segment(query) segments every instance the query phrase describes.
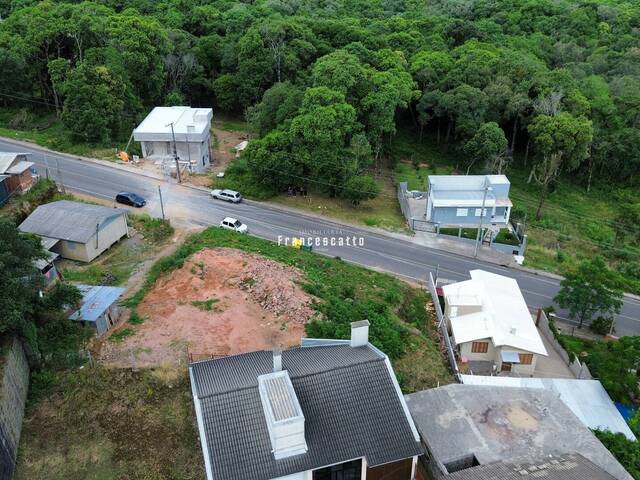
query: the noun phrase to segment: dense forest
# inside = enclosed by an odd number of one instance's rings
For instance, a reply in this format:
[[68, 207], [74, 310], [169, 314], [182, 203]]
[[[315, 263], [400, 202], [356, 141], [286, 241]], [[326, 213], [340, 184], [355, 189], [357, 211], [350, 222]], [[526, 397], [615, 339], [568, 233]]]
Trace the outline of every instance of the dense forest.
[[503, 171], [514, 156], [530, 171], [530, 181], [540, 184], [541, 202], [559, 174], [569, 172], [588, 188], [594, 177], [629, 185], [640, 171], [640, 3], [610, 0], [261, 0], [244, 2], [227, 0], [118, 0], [70, 1], [0, 0], [0, 106], [52, 108], [77, 139], [97, 143], [128, 137], [132, 127], [155, 104], [187, 104], [245, 115], [261, 138], [252, 143], [245, 156], [249, 171], [261, 183], [276, 190], [292, 184], [310, 183], [332, 195], [352, 196], [354, 203], [376, 194], [376, 183], [366, 174], [384, 159], [386, 146], [399, 128], [411, 128], [420, 139], [425, 133], [461, 152], [461, 170]]

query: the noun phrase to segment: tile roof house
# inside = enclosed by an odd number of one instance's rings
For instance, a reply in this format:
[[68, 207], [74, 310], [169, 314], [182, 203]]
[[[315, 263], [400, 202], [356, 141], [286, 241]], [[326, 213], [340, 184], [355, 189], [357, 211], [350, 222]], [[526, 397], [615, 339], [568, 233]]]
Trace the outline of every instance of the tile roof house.
[[195, 407], [208, 480], [282, 479], [293, 480], [322, 480], [334, 478], [408, 480], [414, 478], [417, 457], [421, 452], [419, 438], [387, 356], [368, 343], [368, 321], [353, 323], [351, 341], [327, 340], [304, 340], [301, 347], [278, 352], [260, 351], [190, 364], [189, 368]]
[[175, 144], [181, 167], [186, 167], [195, 172], [201, 172], [209, 166], [211, 161], [210, 140], [210, 131], [213, 112], [211, 108], [194, 108], [183, 106], [173, 106], [169, 107], [155, 107], [133, 132], [133, 138], [141, 144], [143, 157], [163, 165], [167, 169], [172, 169], [175, 165], [173, 154], [173, 143], [175, 137]]
[[29, 190], [35, 181], [37, 177], [32, 171], [34, 164], [33, 162], [28, 161], [29, 153], [5, 152], [0, 152], [0, 175], [5, 175], [9, 177], [5, 181], [9, 193], [16, 192], [23, 192]]
[[[496, 462], [506, 464], [536, 464], [551, 456], [561, 456], [578, 453], [613, 478], [620, 480], [632, 480], [631, 476], [586, 426], [579, 420], [556, 394], [546, 390], [453, 384], [442, 387], [406, 395], [407, 404], [423, 442], [426, 452], [420, 464], [436, 480], [450, 480], [493, 478], [478, 474], [497, 467]], [[542, 478], [574, 479], [591, 477], [543, 477]], [[528, 475], [523, 478], [537, 478], [542, 475]], [[603, 474], [592, 478], [611, 478]]]
[[484, 385], [499, 388], [532, 388], [549, 390], [560, 398], [582, 422], [586, 426], [591, 429], [607, 430], [616, 433], [621, 433], [633, 442], [637, 439], [599, 380], [559, 378], [525, 378], [471, 375], [461, 375], [462, 383], [470, 385]]
[[124, 236], [128, 235], [127, 216], [127, 210], [64, 200], [41, 205], [35, 209], [18, 227], [21, 231], [39, 235], [51, 251], [58, 254], [62, 257], [85, 262], [89, 262], [99, 255]]
[[426, 214], [426, 220], [441, 226], [457, 226], [478, 225], [483, 204], [485, 209], [483, 221], [485, 225], [506, 225], [509, 221], [512, 205], [509, 196], [510, 183], [505, 175], [430, 175], [428, 179], [428, 188]]
[[474, 363], [487, 362], [494, 364], [497, 371], [510, 372], [521, 375], [533, 375], [538, 356], [547, 356], [547, 352], [516, 281], [511, 278], [481, 270], [471, 270], [471, 280], [446, 285], [442, 287], [445, 304], [445, 315], [456, 347], [460, 356], [469, 361], [473, 371]]

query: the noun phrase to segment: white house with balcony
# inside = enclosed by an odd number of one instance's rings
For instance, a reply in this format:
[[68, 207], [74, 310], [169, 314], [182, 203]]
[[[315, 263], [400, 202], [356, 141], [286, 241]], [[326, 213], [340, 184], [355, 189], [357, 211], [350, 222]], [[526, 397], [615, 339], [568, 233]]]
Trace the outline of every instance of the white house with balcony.
[[455, 346], [463, 363], [467, 361], [473, 370], [475, 364], [479, 369], [491, 363], [495, 372], [533, 376], [538, 356], [547, 356], [547, 352], [542, 340], [516, 281], [511, 278], [481, 270], [471, 270], [471, 280], [446, 285], [442, 287], [445, 304], [445, 315]]
[[171, 107], [155, 107], [133, 132], [133, 139], [141, 143], [143, 157], [163, 166], [166, 172], [170, 172], [175, 169], [174, 148], [174, 142], [180, 168], [197, 173], [202, 172], [208, 168], [212, 160], [212, 156], [210, 144], [210, 134], [212, 118], [212, 108], [194, 108], [183, 106], [173, 106]]

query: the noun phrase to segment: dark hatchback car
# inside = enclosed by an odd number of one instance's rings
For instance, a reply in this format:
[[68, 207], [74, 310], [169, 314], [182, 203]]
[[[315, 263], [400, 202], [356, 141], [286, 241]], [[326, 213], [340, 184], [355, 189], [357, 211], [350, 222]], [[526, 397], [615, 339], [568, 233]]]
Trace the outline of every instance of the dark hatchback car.
[[134, 193], [130, 192], [121, 192], [117, 194], [115, 199], [117, 203], [119, 203], [135, 207], [140, 208], [146, 205], [146, 200], [142, 197]]

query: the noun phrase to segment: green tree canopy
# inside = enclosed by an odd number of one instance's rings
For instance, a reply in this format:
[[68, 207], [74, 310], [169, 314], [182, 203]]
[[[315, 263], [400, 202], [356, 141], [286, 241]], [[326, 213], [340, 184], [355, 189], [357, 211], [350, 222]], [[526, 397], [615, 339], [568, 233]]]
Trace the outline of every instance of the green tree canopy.
[[607, 266], [602, 258], [598, 256], [592, 259], [583, 261], [575, 270], [567, 271], [560, 285], [560, 290], [554, 299], [561, 307], [569, 310], [570, 317], [579, 321], [579, 328], [585, 321], [590, 321], [597, 312], [606, 315], [619, 313], [622, 306], [623, 293], [619, 287], [616, 275]]

